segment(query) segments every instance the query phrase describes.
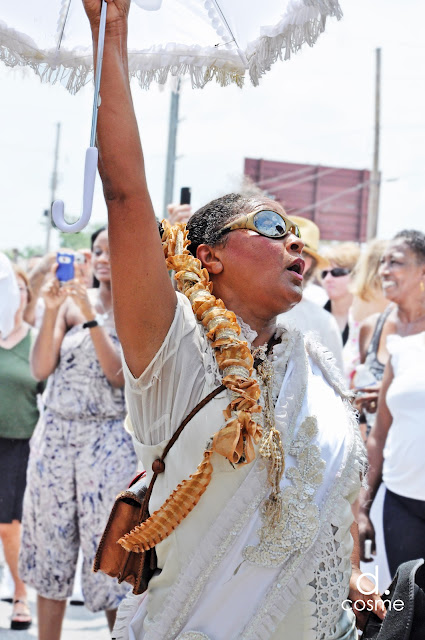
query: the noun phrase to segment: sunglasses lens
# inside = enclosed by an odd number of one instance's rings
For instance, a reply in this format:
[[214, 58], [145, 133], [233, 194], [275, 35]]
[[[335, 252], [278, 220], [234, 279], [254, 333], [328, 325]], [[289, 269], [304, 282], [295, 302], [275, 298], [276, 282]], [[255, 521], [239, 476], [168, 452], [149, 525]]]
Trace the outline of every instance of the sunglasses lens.
[[341, 277], [349, 274], [350, 272], [348, 269], [344, 268], [335, 268], [331, 270], [332, 275], [335, 277]]
[[349, 269], [337, 267], [329, 270], [323, 270], [322, 273], [322, 280], [326, 277], [328, 273], [330, 273], [332, 277], [341, 277], [349, 274], [350, 273]]
[[255, 226], [259, 232], [270, 237], [274, 237], [278, 238], [283, 236], [286, 232], [286, 225], [284, 220], [276, 212], [263, 210], [256, 214], [253, 221]]

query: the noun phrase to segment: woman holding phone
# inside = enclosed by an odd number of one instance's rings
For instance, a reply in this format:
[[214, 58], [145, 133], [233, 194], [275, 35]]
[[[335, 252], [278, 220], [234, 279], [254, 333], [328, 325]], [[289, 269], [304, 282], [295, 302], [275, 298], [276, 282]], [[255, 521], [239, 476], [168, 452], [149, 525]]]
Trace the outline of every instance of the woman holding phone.
[[54, 275], [43, 286], [41, 293], [45, 303], [44, 317], [31, 354], [32, 374], [38, 379], [49, 378], [43, 399], [44, 409], [32, 441], [24, 509], [20, 570], [22, 578], [38, 592], [39, 637], [48, 640], [59, 639], [67, 598], [71, 595], [79, 547], [83, 554], [82, 585], [85, 603], [91, 611], [105, 610], [110, 627], [114, 620], [116, 607], [127, 590], [103, 575], [92, 573], [93, 558], [108, 517], [111, 503], [116, 495], [130, 480], [136, 469], [136, 460], [130, 437], [123, 428], [125, 409], [121, 363], [112, 307], [108, 235], [107, 228], [101, 228], [92, 235], [93, 274], [100, 284], [98, 288], [88, 289], [78, 278], [61, 284]]

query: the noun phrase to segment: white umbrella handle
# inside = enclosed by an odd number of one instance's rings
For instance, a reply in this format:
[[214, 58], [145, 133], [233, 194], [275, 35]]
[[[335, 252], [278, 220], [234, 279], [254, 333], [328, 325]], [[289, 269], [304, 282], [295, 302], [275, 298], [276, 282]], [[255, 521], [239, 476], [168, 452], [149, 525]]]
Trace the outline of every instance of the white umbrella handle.
[[102, 5], [99, 32], [97, 55], [97, 65], [96, 70], [90, 145], [86, 152], [84, 175], [83, 200], [83, 209], [80, 218], [74, 223], [67, 223], [64, 216], [64, 203], [60, 200], [55, 201], [52, 206], [52, 218], [56, 226], [63, 232], [77, 232], [82, 230], [88, 223], [91, 216], [98, 157], [98, 151], [95, 145], [98, 109], [100, 104], [100, 82], [101, 78], [105, 33], [106, 24], [107, 2], [103, 0]]
[[98, 149], [95, 147], [89, 147], [86, 151], [84, 174], [83, 205], [81, 216], [76, 222], [70, 224], [66, 222], [64, 215], [64, 202], [61, 200], [54, 201], [52, 208], [52, 218], [56, 226], [63, 232], [75, 233], [81, 231], [88, 223], [91, 216], [98, 157]]

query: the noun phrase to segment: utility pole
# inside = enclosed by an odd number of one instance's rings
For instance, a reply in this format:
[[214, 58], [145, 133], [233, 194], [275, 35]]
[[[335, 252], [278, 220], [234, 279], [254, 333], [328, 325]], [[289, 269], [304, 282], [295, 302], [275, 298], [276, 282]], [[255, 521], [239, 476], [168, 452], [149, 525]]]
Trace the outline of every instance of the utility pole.
[[45, 251], [47, 254], [50, 250], [50, 246], [52, 223], [51, 211], [51, 207], [55, 199], [56, 190], [57, 184], [57, 172], [59, 152], [59, 143], [60, 137], [61, 123], [57, 123], [56, 138], [54, 160], [54, 164], [51, 179], [51, 202], [50, 206], [47, 211], [46, 230], [46, 244]]
[[176, 88], [172, 90], [170, 107], [169, 124], [168, 143], [166, 169], [164, 200], [164, 218], [168, 218], [167, 205], [173, 201], [174, 189], [174, 183], [176, 156], [176, 147], [178, 123], [179, 106], [179, 102], [181, 81], [178, 78]]
[[374, 148], [373, 163], [369, 191], [368, 209], [367, 236], [368, 241], [376, 237], [377, 233], [379, 206], [380, 184], [379, 158], [380, 138], [380, 104], [381, 82], [381, 48], [376, 48], [376, 65], [375, 88], [375, 116], [374, 139]]

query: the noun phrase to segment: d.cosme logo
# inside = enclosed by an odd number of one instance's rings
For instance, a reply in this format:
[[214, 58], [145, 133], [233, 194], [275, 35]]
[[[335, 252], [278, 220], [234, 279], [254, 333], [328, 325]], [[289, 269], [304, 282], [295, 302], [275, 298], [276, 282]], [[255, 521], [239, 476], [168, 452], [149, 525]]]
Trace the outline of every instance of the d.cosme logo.
[[[373, 594], [379, 595], [378, 585], [379, 567], [375, 564], [375, 573], [364, 573], [360, 574], [356, 582], [356, 588], [362, 595], [369, 596]], [[342, 602], [342, 608], [347, 611], [351, 609], [358, 611], [376, 612], [379, 604], [372, 598], [370, 599], [364, 599], [353, 601], [347, 599]], [[405, 604], [403, 600], [399, 599], [392, 601], [383, 597], [382, 599], [387, 611], [403, 611]], [[361, 586], [361, 582], [364, 577], [369, 578], [375, 583], [371, 591]], [[390, 591], [386, 590], [383, 595], [389, 595]]]

